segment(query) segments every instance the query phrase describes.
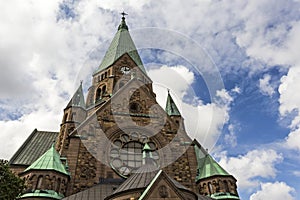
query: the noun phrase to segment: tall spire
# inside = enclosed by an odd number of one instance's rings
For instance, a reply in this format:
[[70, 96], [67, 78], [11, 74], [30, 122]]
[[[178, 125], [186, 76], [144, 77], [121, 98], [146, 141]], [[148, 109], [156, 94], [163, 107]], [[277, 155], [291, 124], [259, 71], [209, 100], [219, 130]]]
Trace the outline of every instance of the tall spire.
[[165, 110], [169, 116], [181, 116], [181, 115], [175, 103], [170, 94], [169, 89], [168, 92], [166, 107]]
[[105, 69], [111, 65], [119, 58], [126, 53], [130, 56], [139, 68], [145, 73], [146, 73], [146, 71], [144, 67], [135, 45], [129, 33], [127, 24], [126, 24], [124, 15], [128, 15], [127, 14], [123, 12], [121, 13], [123, 16], [120, 25], [118, 26], [118, 30], [113, 39], [100, 65], [96, 71], [95, 70], [94, 74]]

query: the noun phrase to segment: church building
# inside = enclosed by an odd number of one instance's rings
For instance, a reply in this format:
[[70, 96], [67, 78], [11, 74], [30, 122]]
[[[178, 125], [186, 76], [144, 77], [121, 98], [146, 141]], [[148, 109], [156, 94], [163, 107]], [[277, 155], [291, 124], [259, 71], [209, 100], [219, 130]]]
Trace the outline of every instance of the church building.
[[59, 132], [41, 131], [35, 129], [13, 156], [9, 162], [12, 171], [26, 181], [26, 191], [18, 198], [24, 200], [52, 200], [56, 199], [73, 200], [154, 200], [162, 199], [171, 200], [200, 200], [219, 199], [228, 200], [239, 199], [237, 191], [236, 179], [220, 166], [198, 141], [190, 138], [185, 130], [184, 119], [168, 91], [166, 106], [162, 108], [156, 101], [156, 95], [153, 91], [152, 81], [147, 74], [140, 56], [132, 39], [123, 13], [120, 25], [100, 65], [92, 75], [92, 82], [85, 99], [81, 83], [63, 111]]

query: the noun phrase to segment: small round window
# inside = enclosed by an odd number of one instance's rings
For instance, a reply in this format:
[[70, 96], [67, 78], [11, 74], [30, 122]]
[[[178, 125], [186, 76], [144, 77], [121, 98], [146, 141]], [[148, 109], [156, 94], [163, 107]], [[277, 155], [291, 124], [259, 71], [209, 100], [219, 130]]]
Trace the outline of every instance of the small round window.
[[129, 104], [129, 111], [132, 113], [138, 113], [140, 111], [140, 107], [138, 103], [134, 102], [133, 102]]

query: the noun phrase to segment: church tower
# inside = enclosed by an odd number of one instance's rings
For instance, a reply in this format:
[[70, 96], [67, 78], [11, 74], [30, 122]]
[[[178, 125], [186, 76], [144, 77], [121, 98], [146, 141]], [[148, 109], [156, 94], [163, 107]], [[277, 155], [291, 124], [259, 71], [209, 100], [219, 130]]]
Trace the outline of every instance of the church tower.
[[[239, 199], [236, 189], [236, 180], [220, 166], [213, 159], [196, 140], [192, 140], [188, 135], [184, 126], [184, 120], [169, 91], [165, 109], [156, 102], [156, 95], [153, 91], [152, 82], [145, 69], [136, 47], [131, 37], [125, 19], [125, 15], [123, 11], [121, 22], [114, 37], [99, 66], [92, 75], [92, 83], [88, 89], [86, 101], [81, 83], [64, 110], [59, 133], [51, 133], [51, 137], [36, 131], [22, 146], [14, 156], [11, 162], [16, 169], [23, 172], [18, 174], [25, 179], [30, 190], [21, 197], [26, 198], [46, 191], [50, 199], [78, 200], [89, 199], [114, 199], [118, 200], [151, 199], [201, 199], [205, 200], [218, 199]], [[28, 159], [32, 149], [42, 141], [52, 139], [57, 134], [56, 143], [48, 150], [43, 146], [33, 159]]]
[[86, 117], [86, 108], [85, 104], [83, 91], [82, 87], [82, 83], [81, 81], [80, 85], [69, 102], [64, 110], [64, 113], [61, 125], [60, 130], [56, 143], [56, 148], [59, 152], [59, 153], [63, 155], [64, 154], [64, 150], [68, 150], [69, 140], [69, 135], [76, 127], [77, 126], [82, 123], [82, 122]]

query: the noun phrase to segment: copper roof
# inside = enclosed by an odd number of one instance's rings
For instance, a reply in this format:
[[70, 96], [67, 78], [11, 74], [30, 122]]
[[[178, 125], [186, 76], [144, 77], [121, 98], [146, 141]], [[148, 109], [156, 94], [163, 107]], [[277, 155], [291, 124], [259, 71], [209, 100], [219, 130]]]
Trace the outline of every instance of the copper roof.
[[181, 115], [174, 101], [169, 92], [168, 90], [168, 92], [167, 101], [165, 110], [166, 112], [169, 116], [181, 116]]
[[59, 154], [55, 149], [53, 144], [52, 147], [47, 151], [33, 163], [24, 171], [35, 170], [53, 170], [61, 173], [67, 175], [69, 175], [64, 165], [62, 164], [61, 159]]
[[9, 163], [11, 165], [24, 165], [28, 166], [30, 165], [48, 150], [55, 141], [58, 135], [58, 132], [43, 131], [39, 131], [35, 128], [34, 130], [10, 160]]
[[144, 73], [146, 73], [144, 66], [133, 41], [130, 35], [128, 30], [128, 26], [126, 24], [125, 19], [123, 16], [120, 26], [119, 24], [118, 30], [111, 43], [99, 67], [94, 74], [105, 69], [111, 65], [120, 57], [126, 53], [127, 53]]

